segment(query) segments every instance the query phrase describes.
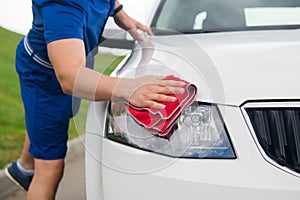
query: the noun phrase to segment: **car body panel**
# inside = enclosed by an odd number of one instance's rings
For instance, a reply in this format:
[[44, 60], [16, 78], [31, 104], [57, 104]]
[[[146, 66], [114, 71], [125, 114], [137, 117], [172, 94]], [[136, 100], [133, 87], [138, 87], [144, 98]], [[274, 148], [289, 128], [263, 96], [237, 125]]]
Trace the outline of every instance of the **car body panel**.
[[221, 77], [225, 92], [226, 97], [225, 104], [229, 104], [240, 105], [244, 102], [250, 100], [275, 100], [300, 99], [300, 91], [297, 89], [300, 82], [298, 77], [300, 62], [300, 56], [298, 56], [300, 52], [300, 30], [280, 30], [276, 31], [261, 31], [234, 33], [229, 33], [221, 35], [207, 35], [206, 41], [201, 40], [201, 44], [215, 64]]
[[248, 100], [265, 100], [300, 99], [300, 90], [296, 89], [300, 82], [298, 75], [300, 63], [300, 37], [300, 30], [284, 31], [286, 30], [279, 30], [277, 31], [261, 31], [205, 34], [172, 36], [164, 37], [154, 37], [136, 47], [131, 58], [131, 62], [124, 66], [125, 70], [122, 71], [122, 76], [132, 77], [136, 77], [148, 74], [168, 75], [173, 74], [191, 82], [198, 86], [198, 94], [197, 99], [201, 101], [231, 105], [239, 105]]

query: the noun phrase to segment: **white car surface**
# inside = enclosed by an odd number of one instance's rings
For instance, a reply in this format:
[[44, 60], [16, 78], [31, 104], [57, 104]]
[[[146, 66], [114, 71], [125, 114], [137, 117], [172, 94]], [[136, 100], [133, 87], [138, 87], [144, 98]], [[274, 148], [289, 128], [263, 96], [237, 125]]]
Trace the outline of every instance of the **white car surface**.
[[[148, 18], [145, 22], [154, 29], [155, 36], [146, 38], [143, 42], [135, 44], [134, 48], [111, 75], [113, 76], [133, 78], [151, 74], [166, 76], [172, 74], [195, 84], [198, 90], [195, 102], [184, 111], [178, 121], [178, 127], [169, 140], [152, 135], [133, 121], [124, 108], [124, 103], [120, 101], [91, 103], [87, 117], [85, 141], [86, 157], [86, 191], [88, 200], [102, 199], [107, 200], [140, 200], [167, 199], [173, 200], [192, 199], [277, 200], [287, 199], [296, 200], [300, 197], [300, 34], [300, 0], [278, 0], [272, 1], [264, 0], [244, 1], [222, 0], [153, 0], [146, 14]], [[194, 23], [190, 26], [189, 18]]]

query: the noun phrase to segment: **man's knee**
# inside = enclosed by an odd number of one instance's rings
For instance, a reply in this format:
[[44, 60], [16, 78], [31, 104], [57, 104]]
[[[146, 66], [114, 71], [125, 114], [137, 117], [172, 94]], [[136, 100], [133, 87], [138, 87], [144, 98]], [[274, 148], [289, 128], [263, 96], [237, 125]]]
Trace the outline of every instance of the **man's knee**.
[[64, 159], [54, 160], [45, 160], [35, 159], [35, 175], [33, 176], [39, 176], [35, 178], [37, 178], [41, 180], [45, 180], [49, 182], [51, 181], [52, 183], [59, 182], [63, 176], [64, 166]]

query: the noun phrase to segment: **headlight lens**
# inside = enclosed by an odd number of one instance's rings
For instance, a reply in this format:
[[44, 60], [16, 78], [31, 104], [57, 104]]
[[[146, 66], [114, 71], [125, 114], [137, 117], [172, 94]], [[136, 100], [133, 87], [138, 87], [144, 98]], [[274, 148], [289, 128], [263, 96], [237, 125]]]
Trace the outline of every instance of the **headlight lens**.
[[139, 125], [128, 115], [127, 115], [124, 104], [120, 102], [112, 102], [110, 108], [110, 114], [107, 122], [106, 133], [106, 137], [112, 140], [141, 149], [169, 156], [173, 157], [192, 158], [234, 158], [236, 157], [224, 124], [219, 111], [216, 105], [199, 102], [195, 102], [183, 111], [177, 123], [178, 128], [174, 132], [169, 140], [155, 136]]

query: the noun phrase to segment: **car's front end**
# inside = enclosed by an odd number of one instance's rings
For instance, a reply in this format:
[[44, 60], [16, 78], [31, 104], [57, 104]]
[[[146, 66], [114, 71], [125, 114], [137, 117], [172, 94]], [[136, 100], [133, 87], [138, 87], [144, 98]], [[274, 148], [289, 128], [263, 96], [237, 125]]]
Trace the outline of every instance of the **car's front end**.
[[137, 45], [112, 74], [112, 76], [134, 78], [151, 74], [163, 76], [172, 74], [197, 85], [198, 91], [194, 103], [183, 111], [177, 122], [177, 128], [169, 139], [154, 136], [135, 122], [128, 114], [122, 101], [96, 102], [90, 104], [86, 127], [86, 159], [87, 193], [88, 199], [96, 199], [103, 198], [107, 200], [124, 199], [204, 199], [268, 199], [277, 200], [286, 198], [296, 200], [300, 195], [300, 95], [299, 84], [300, 48], [299, 29], [274, 29], [272, 30], [232, 31], [195, 34], [182, 34], [177, 32], [157, 30], [160, 35], [151, 38]]

